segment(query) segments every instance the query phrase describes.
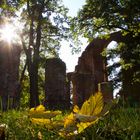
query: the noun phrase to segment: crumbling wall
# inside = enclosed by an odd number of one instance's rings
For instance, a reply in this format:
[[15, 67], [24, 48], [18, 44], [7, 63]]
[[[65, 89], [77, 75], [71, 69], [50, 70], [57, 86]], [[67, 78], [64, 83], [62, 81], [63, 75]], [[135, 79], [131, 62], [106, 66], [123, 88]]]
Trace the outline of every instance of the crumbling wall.
[[0, 44], [0, 95], [2, 99], [2, 109], [5, 110], [6, 110], [8, 105], [8, 101], [11, 100], [10, 103], [12, 103], [8, 106], [11, 108], [15, 108], [17, 105], [17, 100], [19, 92], [18, 93], [19, 85], [19, 66], [20, 60], [21, 46], [19, 45], [14, 44], [10, 44], [4, 41], [1, 41]]
[[70, 105], [70, 96], [68, 92], [67, 91], [66, 86], [67, 88], [66, 81], [66, 66], [64, 62], [61, 59], [57, 58], [49, 58], [51, 59], [47, 59], [46, 63], [45, 74], [45, 86], [46, 104], [45, 102], [46, 107], [49, 107], [49, 109], [68, 109]]
[[95, 77], [92, 75], [88, 73], [73, 73], [72, 78], [71, 76], [72, 80], [71, 78], [73, 85], [73, 102], [74, 106], [76, 104], [79, 106], [81, 106], [86, 99], [88, 99], [91, 94], [95, 92]]
[[[120, 42], [118, 41], [122, 40], [122, 36], [120, 32], [115, 32], [117, 33], [112, 33], [108, 39], [95, 38], [86, 48], [84, 52], [82, 54], [78, 61], [78, 65], [75, 68], [75, 70], [72, 75], [70, 80], [72, 81], [73, 85], [73, 103], [79, 105], [77, 106], [81, 106], [84, 101], [92, 94], [96, 93], [97, 91], [101, 91], [103, 94], [104, 100], [105, 102], [110, 100], [114, 97], [113, 96], [111, 84], [112, 83], [108, 83], [107, 73], [106, 66], [107, 63], [105, 58], [101, 55], [102, 52], [108, 45], [112, 40]], [[100, 84], [100, 89], [98, 88], [98, 84]]]

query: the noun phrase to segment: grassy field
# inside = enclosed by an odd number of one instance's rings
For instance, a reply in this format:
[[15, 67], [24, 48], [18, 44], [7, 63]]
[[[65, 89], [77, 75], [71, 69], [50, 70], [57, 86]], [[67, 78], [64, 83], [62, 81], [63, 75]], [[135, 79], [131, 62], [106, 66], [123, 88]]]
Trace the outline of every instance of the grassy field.
[[69, 138], [64, 138], [58, 135], [57, 131], [52, 131], [48, 130], [45, 126], [36, 125], [32, 124], [28, 115], [28, 110], [22, 111], [14, 111], [16, 110], [6, 112], [0, 114], [0, 124], [6, 125], [5, 126], [5, 131], [6, 139], [9, 140], [61, 140], [65, 139], [84, 140], [140, 140], [140, 109], [130, 108], [123, 108], [119, 107], [121, 108], [115, 108], [111, 109], [109, 113], [104, 117], [103, 117], [95, 124], [89, 127], [83, 132], [82, 133]]
[[[106, 117], [101, 120], [95, 125], [90, 129], [90, 128], [87, 129], [87, 133], [85, 133], [85, 136], [90, 136], [86, 139], [94, 139], [92, 138], [99, 140], [97, 139], [106, 140], [140, 140], [140, 111], [139, 109], [129, 108], [122, 108], [118, 109], [114, 109], [110, 110], [110, 112]], [[92, 135], [92, 131], [94, 132], [94, 136]]]

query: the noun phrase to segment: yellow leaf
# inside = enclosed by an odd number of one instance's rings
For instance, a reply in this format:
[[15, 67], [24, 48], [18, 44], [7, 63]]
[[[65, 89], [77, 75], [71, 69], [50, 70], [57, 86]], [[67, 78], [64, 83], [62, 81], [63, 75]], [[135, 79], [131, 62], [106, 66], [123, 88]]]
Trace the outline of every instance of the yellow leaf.
[[61, 111], [47, 111], [43, 112], [37, 111], [33, 111], [35, 112], [30, 112], [29, 115], [31, 118], [42, 118], [46, 119], [44, 118], [49, 119], [55, 117], [57, 115], [61, 114]]
[[78, 133], [80, 133], [89, 126], [93, 124], [99, 120], [99, 117], [102, 115], [100, 115], [103, 109], [104, 104], [103, 103], [103, 98], [101, 93], [99, 92], [97, 93], [93, 96], [94, 95], [90, 96], [90, 98], [84, 102], [81, 108], [78, 113], [75, 113], [76, 120], [77, 120], [81, 123], [77, 123], [78, 131]]
[[79, 108], [76, 104], [73, 109], [74, 114], [75, 113], [78, 113], [79, 112]]
[[40, 105], [36, 107], [36, 111], [40, 111], [41, 112], [45, 111], [45, 107], [42, 105]]
[[91, 115], [90, 114], [90, 106], [89, 101], [86, 100], [83, 104], [79, 112], [79, 114]]
[[31, 108], [30, 111], [30, 113], [35, 111], [35, 108]]
[[62, 129], [64, 126], [64, 121], [58, 120], [60, 121], [52, 121], [52, 125], [51, 123], [53, 129], [58, 130]]
[[64, 128], [69, 128], [69, 127], [74, 125], [75, 123], [75, 117], [73, 113], [72, 113], [66, 117], [64, 121]]
[[91, 122], [88, 122], [84, 123], [86, 122], [81, 122], [77, 124], [78, 129], [78, 133], [80, 133], [86, 129], [88, 127], [94, 124], [99, 120], [97, 118], [96, 120]]
[[40, 119], [32, 118], [31, 121], [33, 124], [44, 125], [50, 125], [50, 121], [51, 123], [50, 119]]
[[87, 127], [91, 125], [91, 122], [84, 123], [82, 122], [77, 124], [78, 129], [78, 133], [80, 133], [86, 129]]
[[44, 112], [45, 111], [45, 107], [42, 105], [40, 105], [35, 108], [31, 108], [29, 112], [30, 113], [40, 112]]
[[[91, 115], [97, 116], [97, 115], [101, 113], [102, 110], [104, 105], [102, 93], [98, 92], [99, 93], [96, 93], [93, 100], [91, 100], [91, 107], [90, 105], [91, 111]], [[93, 98], [93, 97], [92, 96], [92, 98]], [[90, 100], [90, 99], [89, 98], [89, 100]]]
[[76, 120], [80, 121], [81, 122], [91, 122], [96, 120], [97, 119], [99, 118], [96, 116], [83, 115], [79, 114], [75, 114]]
[[95, 101], [96, 103], [95, 98], [92, 94], [91, 97], [88, 99], [90, 104], [89, 109], [89, 115], [92, 115], [92, 113], [95, 108]]
[[93, 96], [94, 95], [90, 96], [90, 98], [84, 102], [80, 110], [79, 109], [79, 114], [86, 115], [90, 115], [94, 116], [92, 115], [96, 116], [102, 111], [103, 107], [103, 98], [101, 93], [99, 92], [97, 93]]

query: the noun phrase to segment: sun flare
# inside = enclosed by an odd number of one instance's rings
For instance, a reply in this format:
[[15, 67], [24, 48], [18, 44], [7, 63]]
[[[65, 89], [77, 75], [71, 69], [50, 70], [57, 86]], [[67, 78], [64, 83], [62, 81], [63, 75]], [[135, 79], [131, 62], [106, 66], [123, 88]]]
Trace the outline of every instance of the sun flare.
[[10, 24], [5, 24], [0, 30], [0, 36], [1, 40], [8, 41], [6, 42], [10, 43], [16, 40], [17, 39], [17, 35], [16, 30], [14, 26]]

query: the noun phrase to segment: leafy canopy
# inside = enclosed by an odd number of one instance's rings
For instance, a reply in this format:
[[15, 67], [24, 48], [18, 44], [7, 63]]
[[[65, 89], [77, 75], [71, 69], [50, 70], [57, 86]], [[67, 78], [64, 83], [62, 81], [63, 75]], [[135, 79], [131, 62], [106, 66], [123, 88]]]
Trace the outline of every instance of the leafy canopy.
[[[124, 37], [125, 39], [115, 48], [117, 49], [113, 49], [105, 56], [109, 56], [109, 60], [113, 56], [118, 56], [120, 57], [120, 61], [116, 63], [113, 64], [109, 69], [109, 73], [114, 73], [114, 70], [121, 67], [121, 70], [113, 80], [115, 84], [121, 81], [125, 86], [128, 85], [128, 87], [122, 87], [129, 90], [126, 91], [128, 92], [139, 92], [135, 90], [139, 88], [138, 84], [140, 81], [140, 73], [139, 69], [140, 63], [139, 61], [140, 57], [139, 52], [140, 40], [139, 42], [140, 34], [140, 1], [138, 0], [112, 0], [108, 1], [104, 0], [86, 0], [86, 3], [80, 11], [79, 10], [78, 16], [73, 19], [73, 23], [71, 27], [71, 28], [74, 32], [74, 36], [81, 34], [85, 37], [89, 39], [89, 41], [98, 36], [101, 37], [103, 34], [107, 36], [109, 33], [120, 31]], [[133, 85], [134, 88], [131, 90]], [[135, 88], [134, 86], [135, 84], [136, 86]]]
[[133, 32], [134, 35], [138, 35], [139, 32], [140, 34], [140, 7], [139, 9], [140, 1], [138, 0], [135, 1], [131, 0], [112, 0], [108, 1], [102, 0], [86, 0], [86, 3], [80, 11], [77, 18], [78, 22], [78, 28], [84, 32], [84, 36], [89, 38], [93, 38], [94, 35], [98, 33], [100, 34], [103, 33], [107, 32], [107, 33], [112, 31], [121, 30], [128, 32]]

